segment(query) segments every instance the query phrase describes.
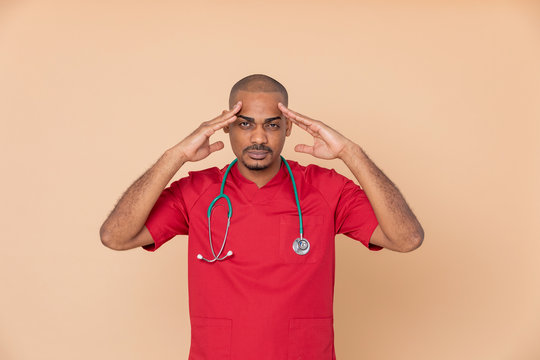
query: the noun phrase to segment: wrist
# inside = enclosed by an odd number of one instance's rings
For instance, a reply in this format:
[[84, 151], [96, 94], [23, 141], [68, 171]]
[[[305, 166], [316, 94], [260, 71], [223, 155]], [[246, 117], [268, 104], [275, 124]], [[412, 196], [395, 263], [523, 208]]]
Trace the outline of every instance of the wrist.
[[342, 161], [347, 162], [351, 159], [354, 158], [358, 157], [360, 155], [364, 154], [364, 153], [361, 147], [357, 144], [351, 141], [349, 141], [344, 147], [338, 156]]
[[166, 150], [162, 157], [166, 159], [177, 167], [179, 168], [188, 161], [188, 160], [184, 152], [179, 147], [175, 146]]

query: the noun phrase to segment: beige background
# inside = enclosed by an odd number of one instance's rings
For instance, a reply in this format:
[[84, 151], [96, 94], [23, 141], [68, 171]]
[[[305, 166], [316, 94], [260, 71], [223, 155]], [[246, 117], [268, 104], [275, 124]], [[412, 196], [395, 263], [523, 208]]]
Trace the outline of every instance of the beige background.
[[[171, 146], [226, 107], [229, 88], [242, 76], [263, 72], [280, 80], [289, 90], [291, 108], [324, 121], [357, 141], [402, 191], [426, 230], [424, 245], [414, 253], [370, 252], [353, 240], [338, 235], [335, 304], [336, 353], [339, 359], [448, 359], [531, 360], [540, 358], [540, 282], [538, 218], [540, 214], [540, 9], [537, 2], [505, 1], [476, 2], [244, 1], [16, 1], [0, 1], [0, 97], [2, 185], [0, 279], [0, 359], [186, 359], [190, 345], [186, 264], [187, 237], [177, 237], [153, 254], [140, 249], [117, 253], [101, 245], [97, 230], [124, 190]], [[310, 139], [296, 127], [283, 152], [287, 158], [334, 168], [345, 175], [352, 176], [340, 161], [325, 162], [294, 153], [293, 145]], [[219, 133], [227, 148], [202, 162], [189, 164], [174, 179], [191, 170], [226, 164], [233, 157], [226, 137]]]

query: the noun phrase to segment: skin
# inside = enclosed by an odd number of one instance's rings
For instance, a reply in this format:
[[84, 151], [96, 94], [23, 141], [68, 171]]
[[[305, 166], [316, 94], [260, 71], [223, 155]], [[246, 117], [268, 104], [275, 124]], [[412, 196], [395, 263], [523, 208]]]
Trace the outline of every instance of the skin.
[[222, 129], [228, 133], [233, 151], [238, 159], [238, 169], [245, 178], [262, 187], [276, 175], [281, 165], [280, 155], [286, 138], [291, 134], [293, 124], [313, 136], [313, 145], [299, 144], [295, 146], [295, 151], [309, 154], [317, 158], [329, 160], [339, 159], [347, 165], [368, 197], [379, 223], [369, 242], [394, 251], [406, 252], [416, 249], [421, 245], [424, 235], [423, 229], [398, 189], [369, 158], [360, 146], [321, 121], [313, 119], [287, 108], [280, 102], [284, 100], [279, 93], [239, 91], [236, 96], [237, 104], [214, 119], [203, 123], [187, 137], [164, 153], [155, 164], [128, 188], [100, 229], [101, 240], [104, 245], [115, 250], [124, 250], [154, 243], [153, 239], [144, 225], [151, 210], [164, 188], [181, 167], [188, 161], [198, 161], [225, 147], [221, 141], [210, 143], [210, 136]]
[[125, 250], [148, 245], [154, 242], [148, 230], [144, 225], [150, 212], [164, 188], [178, 171], [186, 162], [202, 160], [214, 152], [223, 149], [224, 145], [221, 141], [210, 143], [210, 138], [213, 134], [236, 120], [236, 114], [240, 109], [242, 105], [239, 101], [231, 110], [223, 110], [222, 114], [209, 121], [202, 123], [197, 129], [176, 145], [166, 150], [156, 163], [129, 187], [123, 195], [111, 213], [100, 228], [100, 237], [103, 244], [108, 247], [115, 250]]
[[419, 247], [423, 243], [424, 232], [422, 227], [397, 188], [390, 180], [369, 158], [360, 146], [321, 121], [316, 120], [289, 109], [279, 102], [278, 106], [284, 116], [313, 137], [313, 145], [299, 144], [295, 146], [295, 151], [309, 154], [317, 158], [329, 160], [336, 159], [342, 160], [352, 172], [369, 199], [379, 223], [372, 235], [370, 243], [392, 250], [402, 252], [409, 252]]
[[290, 134], [292, 129], [292, 122], [284, 117], [277, 105], [283, 99], [279, 92], [256, 92], [238, 91], [235, 100], [242, 101], [243, 105], [241, 109], [237, 114], [237, 120], [222, 129], [229, 134], [232, 149], [238, 160], [238, 169], [245, 178], [255, 183], [260, 187], [264, 186], [278, 172], [281, 165], [280, 155], [286, 139]]

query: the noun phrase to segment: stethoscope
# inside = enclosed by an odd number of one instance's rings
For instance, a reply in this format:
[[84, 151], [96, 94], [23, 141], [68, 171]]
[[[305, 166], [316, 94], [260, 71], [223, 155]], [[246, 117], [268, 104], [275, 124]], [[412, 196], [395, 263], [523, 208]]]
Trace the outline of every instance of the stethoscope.
[[[219, 257], [224, 249], [230, 225], [230, 220], [232, 216], [232, 207], [230, 199], [224, 192], [224, 190], [226, 179], [232, 167], [237, 162], [236, 158], [228, 167], [224, 175], [221, 185], [220, 193], [210, 204], [207, 212], [210, 247], [212, 253], [214, 257], [211, 261], [205, 258], [200, 254], [197, 255], [197, 258], [211, 263], [217, 260], [223, 261], [228, 257], [233, 255], [233, 251], [229, 250], [226, 255], [221, 258]], [[213, 247], [211, 231], [211, 216], [215, 203], [223, 197], [227, 202], [228, 206], [228, 216], [226, 229], [222, 246], [218, 254], [216, 255]], [[308, 253], [310, 249], [310, 244], [308, 240], [303, 237], [303, 223], [301, 210], [295, 180], [288, 162], [281, 156], [281, 159], [286, 166], [292, 182], [299, 218], [299, 223], [300, 237], [293, 241], [292, 247], [296, 254], [300, 255], [304, 255]]]

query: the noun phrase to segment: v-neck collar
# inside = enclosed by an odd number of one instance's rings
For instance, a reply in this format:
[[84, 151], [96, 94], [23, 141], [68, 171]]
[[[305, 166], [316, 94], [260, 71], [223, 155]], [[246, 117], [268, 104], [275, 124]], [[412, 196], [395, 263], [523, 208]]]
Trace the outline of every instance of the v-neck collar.
[[260, 188], [253, 182], [242, 175], [238, 169], [238, 165], [236, 164], [231, 168], [229, 176], [241, 193], [245, 196], [248, 201], [256, 203], [267, 201], [274, 197], [279, 191], [284, 182], [287, 182], [289, 177], [288, 171], [283, 161], [281, 161], [281, 165], [279, 170], [270, 181]]

